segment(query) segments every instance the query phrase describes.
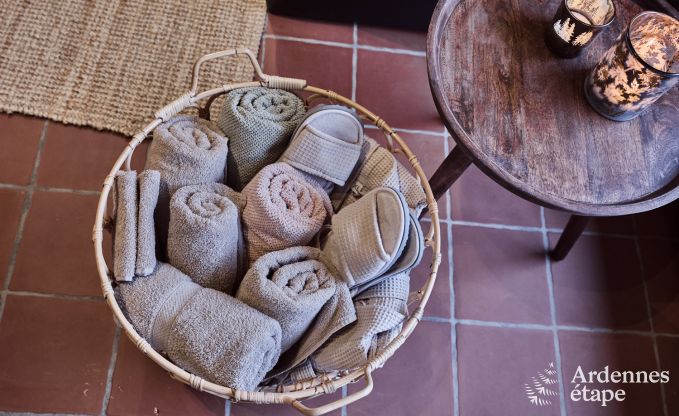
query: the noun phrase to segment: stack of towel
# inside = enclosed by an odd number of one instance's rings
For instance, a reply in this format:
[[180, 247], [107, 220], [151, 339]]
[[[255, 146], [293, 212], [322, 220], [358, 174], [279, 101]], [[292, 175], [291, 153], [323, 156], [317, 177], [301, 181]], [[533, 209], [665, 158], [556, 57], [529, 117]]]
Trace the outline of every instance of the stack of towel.
[[[369, 189], [387, 186], [404, 195], [414, 210], [420, 205], [417, 182], [395, 161], [380, 153], [371, 139], [364, 139], [362, 122], [353, 112], [339, 106], [321, 107], [305, 115], [304, 103], [290, 92], [257, 87], [229, 91], [217, 125], [194, 116], [179, 115], [155, 128], [144, 172], [118, 172], [113, 187], [115, 227], [114, 274], [117, 281], [116, 296], [134, 327], [155, 349], [166, 353], [177, 365], [205, 379], [238, 389], [254, 391], [265, 380], [302, 377], [359, 367], [389, 344], [398, 333], [405, 318], [409, 280], [407, 272], [389, 276], [352, 299], [348, 280], [340, 271], [344, 267], [326, 259], [330, 245], [321, 250], [334, 213], [329, 194], [337, 186], [347, 189], [357, 178]], [[357, 229], [355, 238], [367, 241], [372, 229]], [[342, 200], [341, 208], [357, 200], [360, 194]], [[378, 256], [369, 249], [360, 257]], [[350, 208], [342, 217], [352, 217]]]
[[135, 276], [146, 276], [152, 273], [156, 266], [156, 234], [153, 215], [158, 200], [160, 181], [160, 175], [158, 171], [147, 170], [138, 175], [135, 171], [120, 171], [115, 175], [113, 190], [113, 217], [115, 221], [114, 260], [114, 276], [117, 281], [132, 281]]
[[224, 179], [228, 149], [227, 145], [228, 140], [218, 128], [213, 124], [196, 116], [177, 116], [158, 126], [153, 133], [153, 139], [148, 151], [145, 169], [159, 171], [161, 176], [160, 191], [158, 199], [158, 208], [155, 214], [158, 238], [161, 253], [166, 254], [167, 235], [170, 216], [169, 213], [170, 199], [174, 192], [183, 186], [208, 183], [221, 183]]

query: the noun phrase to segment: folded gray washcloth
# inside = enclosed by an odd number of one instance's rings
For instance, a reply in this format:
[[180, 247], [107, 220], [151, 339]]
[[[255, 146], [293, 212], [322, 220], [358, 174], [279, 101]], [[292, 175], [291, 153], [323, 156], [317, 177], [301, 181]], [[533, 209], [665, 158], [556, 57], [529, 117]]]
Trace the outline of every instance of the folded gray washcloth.
[[357, 318], [355, 323], [335, 336], [310, 358], [315, 370], [322, 372], [353, 369], [361, 366], [380, 352], [398, 335], [407, 316], [407, 303], [409, 292], [409, 277], [407, 272], [394, 276], [368, 289], [356, 297], [354, 302]]
[[264, 167], [275, 162], [286, 149], [291, 135], [306, 113], [303, 101], [295, 95], [284, 90], [261, 87], [249, 87], [229, 91], [225, 96], [224, 105], [217, 124], [230, 140], [230, 148], [227, 167], [227, 184], [239, 191]]
[[252, 266], [243, 279], [236, 297], [245, 303], [279, 322], [282, 329], [281, 350], [285, 351], [298, 341], [324, 305], [336, 292], [335, 278], [320, 260], [320, 250], [310, 247], [293, 247], [263, 255]]
[[136, 330], [157, 350], [166, 352], [171, 360], [184, 369], [209, 381], [242, 390], [253, 391], [276, 362], [280, 354], [281, 329], [279, 323], [229, 295], [210, 289], [202, 288], [178, 270], [165, 263], [160, 263], [157, 270], [152, 276], [137, 278], [134, 282], [120, 284], [116, 289], [116, 296]]
[[156, 253], [156, 238], [154, 218], [154, 213], [157, 205], [160, 182], [160, 172], [152, 170], [144, 170], [138, 176], [138, 182], [139, 200], [138, 209], [137, 232], [136, 276], [147, 276], [153, 272], [157, 264]]
[[418, 179], [401, 164], [390, 151], [380, 145], [373, 139], [366, 137], [363, 147], [363, 160], [351, 189], [337, 189], [336, 193], [346, 193], [342, 195], [332, 195], [332, 200], [342, 199], [340, 206], [336, 207], [338, 211], [342, 208], [354, 202], [359, 198], [374, 189], [381, 187], [389, 187], [402, 193], [410, 209], [418, 216], [426, 204], [426, 195]]
[[167, 230], [169, 220], [169, 206], [170, 198], [175, 191], [181, 187], [188, 185], [207, 183], [223, 182], [228, 150], [227, 144], [228, 140], [213, 123], [195, 116], [187, 115], [178, 115], [159, 125], [153, 132], [153, 139], [148, 151], [145, 169], [160, 171], [161, 181], [157, 208], [155, 213], [157, 238], [162, 254], [166, 254]]
[[315, 184], [306, 181], [298, 171], [284, 163], [276, 163], [263, 168], [244, 189], [242, 194], [245, 200], [242, 218], [245, 240], [248, 247], [248, 257], [250, 266], [257, 258], [268, 252], [276, 251], [291, 247], [307, 245], [320, 230], [328, 216], [332, 211], [328, 195]]
[[114, 202], [113, 215], [115, 222], [114, 255], [114, 276], [117, 281], [131, 281], [135, 274], [135, 267], [137, 251], [137, 175], [136, 171], [119, 171], [115, 176], [113, 191], [113, 200]]
[[228, 293], [233, 293], [238, 285], [239, 277], [239, 249], [239, 241], [241, 237], [240, 220], [237, 206], [228, 198], [235, 193], [225, 185], [217, 183], [190, 185], [178, 189], [171, 198], [170, 207], [170, 220], [168, 234], [168, 259], [172, 265], [190, 276], [194, 281], [202, 286]]

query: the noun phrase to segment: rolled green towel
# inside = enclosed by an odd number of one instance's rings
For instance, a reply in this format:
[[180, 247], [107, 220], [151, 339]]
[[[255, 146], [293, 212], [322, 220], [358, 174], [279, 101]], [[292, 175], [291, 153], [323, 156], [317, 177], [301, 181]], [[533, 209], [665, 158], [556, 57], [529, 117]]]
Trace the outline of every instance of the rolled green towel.
[[280, 355], [281, 327], [276, 321], [227, 294], [211, 289], [202, 288], [181, 272], [168, 264], [160, 263], [157, 270], [152, 276], [136, 278], [133, 282], [120, 284], [116, 289], [116, 297], [136, 330], [157, 350], [166, 352], [170, 359], [185, 370], [209, 381], [242, 390], [254, 391], [265, 375], [276, 363]]
[[263, 167], [275, 162], [287, 148], [291, 135], [304, 116], [306, 111], [303, 101], [294, 94], [284, 90], [261, 87], [249, 87], [229, 91], [225, 96], [224, 105], [217, 124], [228, 138], [230, 149], [227, 166], [227, 184], [239, 192]]
[[269, 253], [259, 258], [252, 266], [243, 279], [236, 296], [240, 300], [279, 322], [282, 329], [281, 350], [285, 351], [298, 341], [309, 327], [321, 309], [336, 292], [336, 279], [323, 263], [319, 261], [320, 250], [310, 247], [294, 247]]

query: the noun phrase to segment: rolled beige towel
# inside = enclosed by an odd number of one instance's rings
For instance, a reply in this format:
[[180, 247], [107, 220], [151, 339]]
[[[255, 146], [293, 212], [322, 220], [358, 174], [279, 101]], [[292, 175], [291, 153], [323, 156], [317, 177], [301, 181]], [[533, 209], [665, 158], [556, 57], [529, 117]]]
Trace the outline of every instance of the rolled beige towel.
[[242, 218], [245, 240], [248, 247], [248, 257], [250, 265], [263, 254], [291, 247], [307, 245], [320, 230], [332, 211], [328, 195], [315, 184], [310, 183], [295, 169], [284, 163], [276, 163], [263, 168], [244, 189], [242, 195], [245, 201]]

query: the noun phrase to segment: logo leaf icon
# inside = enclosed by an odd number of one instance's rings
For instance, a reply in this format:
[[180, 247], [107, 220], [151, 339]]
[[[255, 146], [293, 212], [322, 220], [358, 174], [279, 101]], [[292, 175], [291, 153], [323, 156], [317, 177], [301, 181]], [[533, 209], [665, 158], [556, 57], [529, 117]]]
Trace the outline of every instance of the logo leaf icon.
[[538, 371], [536, 376], [531, 377], [531, 381], [524, 384], [526, 395], [532, 405], [539, 406], [547, 406], [552, 405], [552, 398], [558, 397], [559, 393], [555, 390], [549, 387], [558, 384], [557, 374], [553, 362], [550, 362], [547, 368], [541, 371]]

